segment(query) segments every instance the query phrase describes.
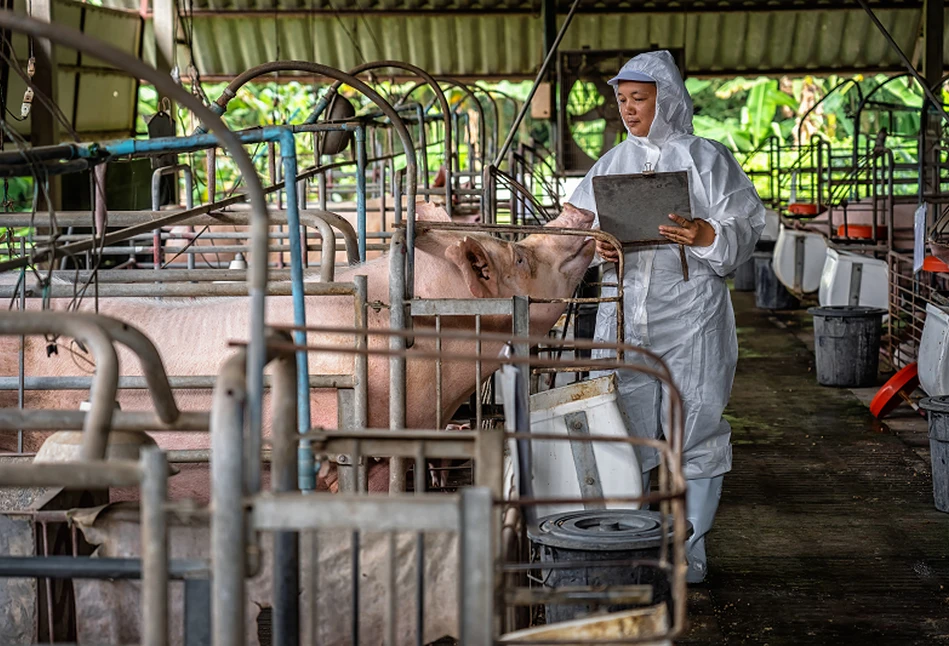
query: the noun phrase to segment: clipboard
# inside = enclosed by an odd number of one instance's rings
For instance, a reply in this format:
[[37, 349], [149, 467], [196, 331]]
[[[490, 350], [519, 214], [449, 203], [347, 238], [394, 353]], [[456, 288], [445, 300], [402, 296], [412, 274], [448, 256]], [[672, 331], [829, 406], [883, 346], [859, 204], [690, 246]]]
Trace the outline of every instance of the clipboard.
[[692, 221], [689, 176], [688, 171], [660, 172], [646, 172], [639, 174], [608, 175], [592, 177], [594, 195], [601, 229], [617, 237], [624, 245], [665, 244], [670, 242], [658, 234], [658, 226], [676, 226], [668, 217], [670, 212]]
[[[658, 226], [679, 226], [668, 218], [670, 212], [691, 221], [690, 183], [688, 171], [659, 172], [647, 170], [639, 174], [606, 175], [593, 177], [592, 182], [600, 229], [615, 236], [625, 248], [673, 243], [658, 233]], [[684, 280], [688, 281], [688, 269], [684, 246], [679, 245]]]

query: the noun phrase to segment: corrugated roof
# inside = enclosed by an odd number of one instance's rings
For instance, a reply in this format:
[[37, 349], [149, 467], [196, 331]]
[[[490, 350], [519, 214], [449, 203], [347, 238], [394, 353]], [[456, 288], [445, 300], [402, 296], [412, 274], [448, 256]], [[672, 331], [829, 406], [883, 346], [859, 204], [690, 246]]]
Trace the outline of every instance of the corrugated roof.
[[[337, 12], [388, 12], [397, 13], [466, 11], [477, 12], [523, 12], [537, 14], [541, 11], [543, 0], [191, 0], [181, 8], [199, 13], [205, 11], [252, 12], [294, 11]], [[610, 13], [634, 12], [647, 13], [662, 13], [752, 11], [860, 9], [856, 0], [584, 0], [578, 6], [579, 13], [601, 12]], [[922, 0], [868, 0], [873, 8], [907, 8], [918, 9], [923, 6]], [[139, 11], [139, 0], [105, 0], [104, 5]], [[572, 4], [572, 0], [556, 0], [559, 13], [566, 13]]]
[[[344, 14], [270, 15], [194, 15], [194, 54], [200, 72], [207, 76], [232, 76], [261, 63], [282, 59], [317, 61], [344, 70], [368, 60], [394, 59], [412, 63], [434, 74], [462, 77], [533, 77], [541, 64], [543, 35], [540, 17], [527, 14], [436, 15]], [[762, 11], [623, 13], [577, 14], [561, 46], [561, 50], [602, 49], [633, 50], [657, 46], [685, 49], [686, 70], [691, 75], [871, 71], [902, 70], [899, 59], [861, 9], [828, 11], [802, 10]], [[914, 52], [922, 14], [921, 8], [877, 10], [877, 15], [906, 53]], [[146, 37], [145, 60], [155, 60]], [[945, 49], [949, 68], [949, 41]]]

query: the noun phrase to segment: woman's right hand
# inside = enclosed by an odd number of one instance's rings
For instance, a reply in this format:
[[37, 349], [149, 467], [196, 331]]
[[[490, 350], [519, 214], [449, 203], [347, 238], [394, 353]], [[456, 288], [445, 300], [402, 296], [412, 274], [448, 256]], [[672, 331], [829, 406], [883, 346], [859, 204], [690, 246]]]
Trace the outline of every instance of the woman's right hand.
[[605, 260], [609, 262], [619, 262], [619, 255], [615, 247], [607, 241], [601, 240], [596, 240], [596, 250], [598, 255]]

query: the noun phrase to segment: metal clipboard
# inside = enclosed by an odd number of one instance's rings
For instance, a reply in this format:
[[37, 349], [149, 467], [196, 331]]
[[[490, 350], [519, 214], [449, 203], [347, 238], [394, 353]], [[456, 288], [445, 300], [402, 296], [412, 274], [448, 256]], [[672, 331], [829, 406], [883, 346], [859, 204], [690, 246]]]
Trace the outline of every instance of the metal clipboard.
[[[691, 221], [690, 183], [688, 171], [658, 172], [646, 170], [639, 174], [606, 175], [593, 177], [592, 182], [600, 229], [615, 236], [625, 248], [672, 243], [658, 233], [658, 226], [678, 226], [667, 217], [671, 212]], [[688, 269], [684, 247], [679, 245], [684, 280], [688, 280]]]

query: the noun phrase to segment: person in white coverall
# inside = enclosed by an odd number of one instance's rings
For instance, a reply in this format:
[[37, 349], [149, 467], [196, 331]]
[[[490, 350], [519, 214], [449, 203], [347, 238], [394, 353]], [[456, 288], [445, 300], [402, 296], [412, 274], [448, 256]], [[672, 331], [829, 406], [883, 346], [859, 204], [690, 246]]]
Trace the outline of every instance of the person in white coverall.
[[[683, 398], [685, 416], [683, 454], [687, 491], [687, 516], [695, 531], [687, 543], [688, 582], [704, 581], [707, 568], [705, 541], [717, 511], [724, 474], [732, 468], [731, 427], [722, 415], [730, 396], [737, 360], [737, 340], [734, 315], [725, 278], [751, 257], [764, 224], [764, 208], [753, 185], [729, 151], [722, 144], [692, 135], [693, 104], [671, 55], [666, 50], [641, 54], [628, 61], [609, 83], [615, 88], [619, 111], [630, 136], [598, 160], [567, 201], [575, 206], [597, 212], [591, 178], [602, 175], [640, 173], [645, 170], [689, 172], [692, 222], [670, 213], [670, 226], [659, 227], [661, 235], [675, 243], [636, 249], [625, 253], [625, 342], [651, 350], [665, 361]], [[620, 370], [616, 375], [621, 405], [632, 432], [643, 437], [659, 439], [667, 405], [658, 381], [637, 372]], [[613, 343], [616, 335], [615, 303], [599, 304], [594, 339]], [[610, 261], [602, 282], [616, 284], [615, 248], [598, 242], [594, 264]], [[639, 453], [647, 483], [649, 471], [658, 465], [658, 454], [648, 448]], [[678, 245], [685, 245], [690, 280], [684, 280]], [[615, 295], [615, 288], [603, 287], [603, 296]], [[636, 218], [635, 205], [630, 205], [629, 218]], [[592, 355], [601, 357], [612, 354], [605, 351]]]

